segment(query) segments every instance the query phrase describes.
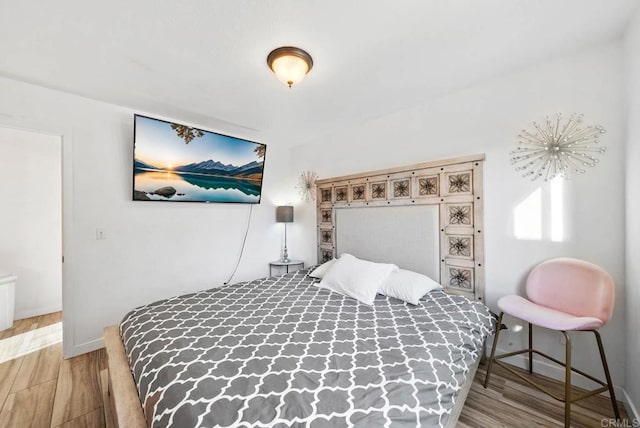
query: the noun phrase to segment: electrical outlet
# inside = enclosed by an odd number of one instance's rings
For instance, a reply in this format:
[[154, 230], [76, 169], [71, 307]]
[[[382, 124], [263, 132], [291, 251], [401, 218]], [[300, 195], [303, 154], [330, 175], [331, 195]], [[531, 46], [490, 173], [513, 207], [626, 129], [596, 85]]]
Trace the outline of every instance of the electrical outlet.
[[102, 228], [96, 228], [96, 240], [102, 240], [106, 239], [106, 234], [104, 229]]

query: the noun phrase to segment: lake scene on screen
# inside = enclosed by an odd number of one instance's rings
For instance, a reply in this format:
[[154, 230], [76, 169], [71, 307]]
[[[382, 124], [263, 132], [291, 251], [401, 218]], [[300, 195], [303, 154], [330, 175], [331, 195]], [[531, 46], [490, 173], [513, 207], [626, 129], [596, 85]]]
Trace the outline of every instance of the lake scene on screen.
[[186, 126], [136, 115], [135, 121], [134, 175], [133, 200], [182, 202], [260, 203], [266, 145]]

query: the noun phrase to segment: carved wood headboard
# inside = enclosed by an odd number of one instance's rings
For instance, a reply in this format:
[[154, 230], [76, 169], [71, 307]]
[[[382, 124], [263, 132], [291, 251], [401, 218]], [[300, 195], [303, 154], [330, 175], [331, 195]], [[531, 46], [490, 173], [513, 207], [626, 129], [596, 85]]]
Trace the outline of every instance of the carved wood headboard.
[[439, 205], [439, 278], [433, 278], [439, 280], [447, 292], [464, 295], [484, 302], [484, 263], [483, 194], [482, 171], [484, 154], [462, 157], [318, 180], [317, 217], [318, 262], [325, 262], [336, 256], [336, 210], [340, 209], [391, 206]]

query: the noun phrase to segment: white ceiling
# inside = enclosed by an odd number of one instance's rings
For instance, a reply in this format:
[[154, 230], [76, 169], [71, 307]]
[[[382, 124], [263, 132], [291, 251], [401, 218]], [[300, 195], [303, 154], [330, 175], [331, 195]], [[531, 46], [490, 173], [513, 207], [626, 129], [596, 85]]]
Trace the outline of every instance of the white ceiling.
[[[266, 139], [270, 143], [297, 144], [322, 134], [426, 101], [435, 96], [528, 64], [621, 36], [637, 4], [634, 0], [209, 0], [0, 0], [0, 75], [46, 86], [193, 123], [206, 123], [223, 132]], [[314, 58], [314, 68], [302, 83], [289, 89], [277, 80], [266, 65], [266, 55], [275, 47], [293, 45], [306, 49]]]

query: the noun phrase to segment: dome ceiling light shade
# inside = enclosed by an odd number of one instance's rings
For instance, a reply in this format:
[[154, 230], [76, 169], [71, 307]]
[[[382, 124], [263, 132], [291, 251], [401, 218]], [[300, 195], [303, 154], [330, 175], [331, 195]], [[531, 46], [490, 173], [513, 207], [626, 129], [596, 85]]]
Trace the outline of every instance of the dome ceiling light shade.
[[313, 66], [313, 61], [310, 55], [304, 50], [294, 47], [281, 47], [270, 52], [267, 58], [267, 62], [269, 66], [275, 74], [278, 79], [290, 87], [304, 79], [305, 75], [310, 71]]

